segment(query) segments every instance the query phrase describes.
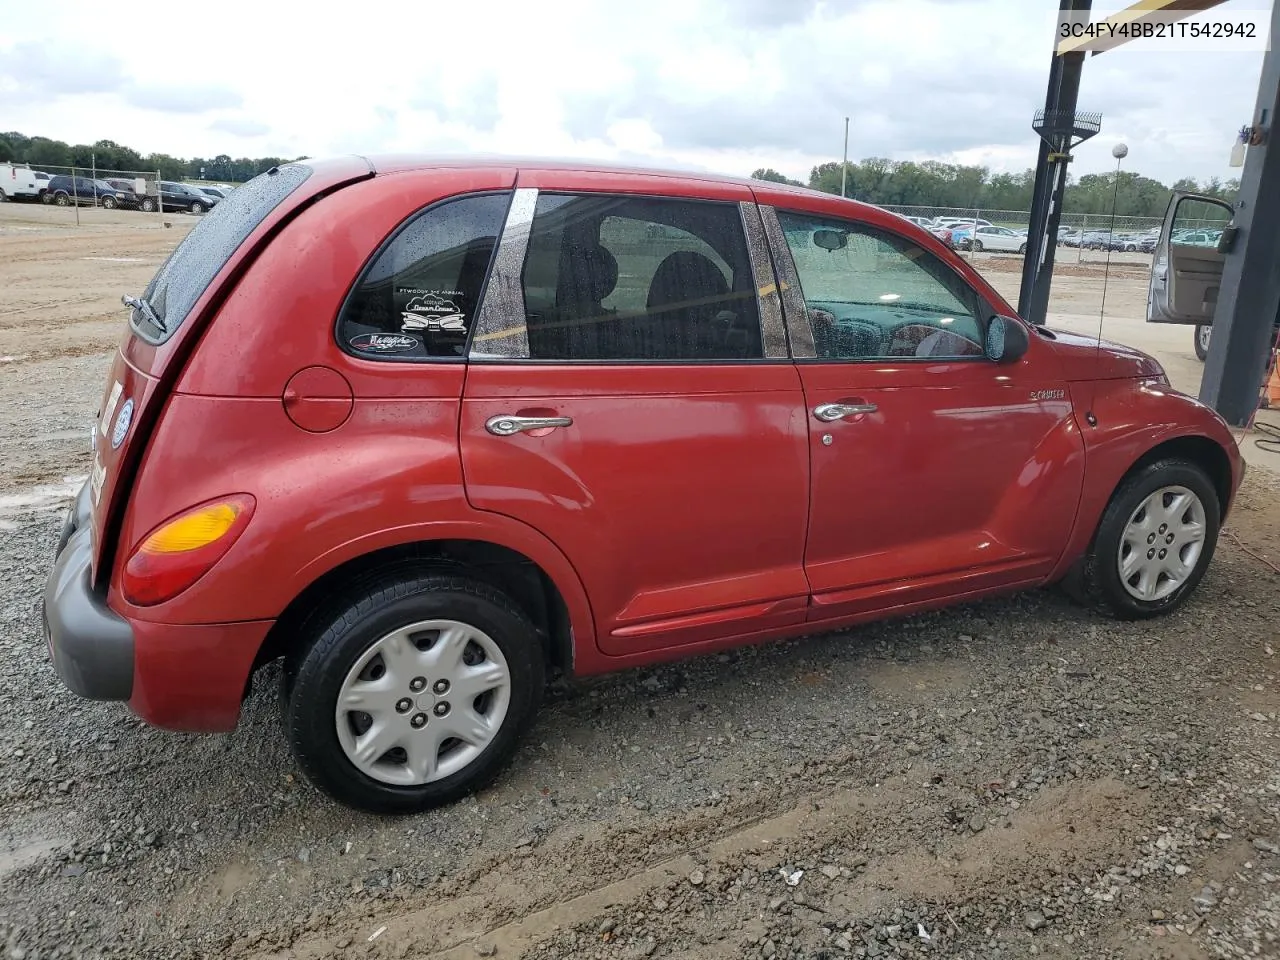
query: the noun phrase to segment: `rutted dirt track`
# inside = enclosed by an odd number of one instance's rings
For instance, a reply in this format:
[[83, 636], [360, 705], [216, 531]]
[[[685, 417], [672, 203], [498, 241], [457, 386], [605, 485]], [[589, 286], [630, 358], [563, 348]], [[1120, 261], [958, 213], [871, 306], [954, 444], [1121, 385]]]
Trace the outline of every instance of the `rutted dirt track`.
[[[1277, 672], [1280, 539], [1280, 481], [1255, 469], [1200, 593], [1181, 614], [1150, 624], [1112, 624], [1048, 592], [550, 689], [547, 705], [512, 767], [486, 792], [452, 807], [405, 819], [372, 818], [330, 804], [301, 780], [284, 748], [275, 711], [274, 674], [261, 677], [238, 731], [225, 737], [182, 736], [143, 728], [120, 706], [75, 700], [56, 680], [43, 651], [36, 600], [58, 529], [55, 512], [10, 513], [0, 525], [0, 958], [377, 957], [1047, 957], [1136, 959], [1280, 956], [1280, 678]], [[67, 357], [53, 345], [0, 365], [0, 492], [86, 469], [85, 436], [101, 391], [102, 353]], [[67, 298], [90, 297], [119, 329], [118, 293], [139, 290], [167, 249], [138, 226], [67, 239], [80, 256], [151, 256], [152, 265], [115, 264], [129, 274], [85, 274], [107, 261], [5, 259], [22, 244], [0, 229], [0, 336], [9, 336], [10, 274], [35, 277]], [[54, 322], [58, 308], [29, 286], [42, 325]]]

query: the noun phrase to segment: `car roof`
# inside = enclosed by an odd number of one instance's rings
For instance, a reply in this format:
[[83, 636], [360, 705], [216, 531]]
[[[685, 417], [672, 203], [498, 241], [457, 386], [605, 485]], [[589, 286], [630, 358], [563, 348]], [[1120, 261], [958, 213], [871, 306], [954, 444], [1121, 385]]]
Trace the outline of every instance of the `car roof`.
[[[585, 161], [581, 159], [512, 155], [440, 155], [400, 153], [358, 155], [379, 175], [431, 169], [488, 168], [498, 167], [525, 170], [556, 170], [586, 174], [628, 174], [640, 177], [661, 177], [694, 182], [740, 185], [775, 196], [781, 194], [812, 199], [816, 196], [840, 204], [848, 204], [854, 210], [884, 210], [878, 206], [801, 186], [714, 173], [705, 171]], [[311, 165], [324, 161], [320, 158], [310, 158], [300, 162]]]

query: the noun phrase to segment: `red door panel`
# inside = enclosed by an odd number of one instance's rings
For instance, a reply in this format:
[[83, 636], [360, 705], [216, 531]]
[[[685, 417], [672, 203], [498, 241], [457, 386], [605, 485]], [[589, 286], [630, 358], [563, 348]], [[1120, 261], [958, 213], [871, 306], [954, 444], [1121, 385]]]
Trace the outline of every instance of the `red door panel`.
[[[1067, 542], [1077, 507], [1083, 472], [1083, 448], [1066, 385], [1056, 378], [1057, 366], [1050, 351], [1035, 338], [1024, 359], [1004, 366], [984, 359], [943, 362], [811, 362], [799, 364], [808, 409], [812, 471], [812, 502], [805, 566], [814, 594], [813, 620], [1038, 579], [1049, 574]], [[824, 423], [814, 415], [815, 407], [831, 403], [874, 405], [875, 410]]]
[[[554, 541], [576, 568], [589, 594], [601, 649], [617, 655], [804, 622], [809, 589], [802, 567], [809, 485], [803, 397], [796, 368], [790, 363], [761, 362], [741, 365], [474, 364], [469, 366], [461, 418], [461, 446], [468, 499], [474, 506], [520, 519]], [[572, 424], [501, 436], [488, 432], [486, 421], [502, 416], [569, 418]]]

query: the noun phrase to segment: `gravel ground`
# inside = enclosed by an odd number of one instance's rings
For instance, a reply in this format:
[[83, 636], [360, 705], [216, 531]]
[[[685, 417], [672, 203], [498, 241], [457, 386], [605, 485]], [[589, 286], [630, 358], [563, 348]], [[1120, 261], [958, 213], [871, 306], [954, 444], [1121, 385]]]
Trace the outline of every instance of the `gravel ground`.
[[[1280, 559], [1280, 482], [1255, 467], [1214, 565], [1193, 602], [1176, 617], [1137, 626], [1102, 621], [1050, 591], [556, 688], [515, 765], [485, 793], [449, 808], [405, 819], [371, 818], [332, 804], [303, 781], [285, 750], [275, 710], [275, 674], [263, 674], [235, 734], [199, 738], [146, 729], [121, 706], [76, 700], [56, 681], [40, 636], [37, 602], [59, 527], [55, 505], [87, 469], [87, 434], [120, 325], [119, 293], [137, 292], [192, 221], [95, 210], [78, 230], [51, 208], [0, 204], [0, 960], [88, 957], [152, 958], [491, 957], [1047, 957], [1133, 960], [1280, 957], [1280, 681], [1276, 680], [1280, 576], [1249, 553]], [[1053, 309], [1074, 317], [1098, 309], [1100, 269], [1066, 264], [1055, 281]], [[1145, 265], [1114, 264], [1107, 302], [1121, 317], [1140, 316], [1146, 295]], [[1016, 258], [979, 257], [979, 268], [1016, 297]]]
[[[1175, 617], [1140, 625], [1104, 622], [1047, 590], [876, 626], [558, 687], [513, 768], [484, 794], [452, 807], [404, 819], [370, 818], [331, 804], [299, 778], [280, 737], [272, 675], [251, 695], [240, 730], [227, 736], [184, 736], [144, 728], [119, 705], [77, 701], [58, 684], [44, 652], [34, 603], [56, 538], [56, 514], [20, 515], [0, 543], [0, 947], [14, 960], [60, 957], [769, 957], [881, 956], [1167, 958], [1280, 956], [1280, 753], [1277, 749], [1277, 575], [1228, 538], [1195, 600]], [[1280, 484], [1260, 470], [1251, 475], [1230, 528], [1253, 553], [1280, 557]]]

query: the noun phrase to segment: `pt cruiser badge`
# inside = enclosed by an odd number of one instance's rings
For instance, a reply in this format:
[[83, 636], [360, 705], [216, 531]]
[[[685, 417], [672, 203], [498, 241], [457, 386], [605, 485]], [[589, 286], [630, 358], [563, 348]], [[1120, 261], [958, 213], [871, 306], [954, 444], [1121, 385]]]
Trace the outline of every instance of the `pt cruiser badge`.
[[1063, 389], [1046, 389], [1031, 391], [1030, 398], [1033, 401], [1037, 401], [1060, 400], [1065, 398], [1067, 392]]

